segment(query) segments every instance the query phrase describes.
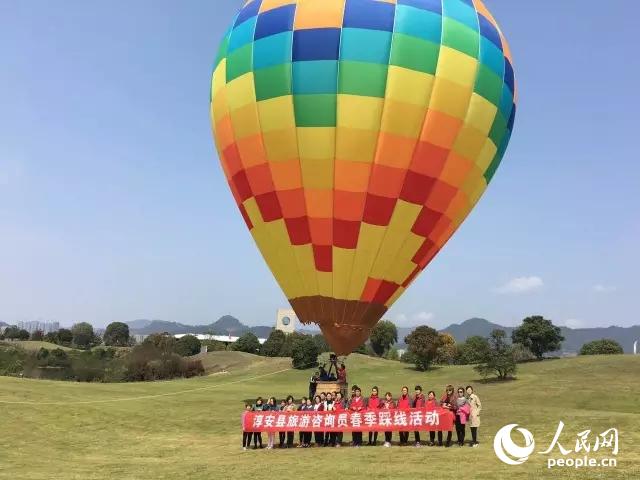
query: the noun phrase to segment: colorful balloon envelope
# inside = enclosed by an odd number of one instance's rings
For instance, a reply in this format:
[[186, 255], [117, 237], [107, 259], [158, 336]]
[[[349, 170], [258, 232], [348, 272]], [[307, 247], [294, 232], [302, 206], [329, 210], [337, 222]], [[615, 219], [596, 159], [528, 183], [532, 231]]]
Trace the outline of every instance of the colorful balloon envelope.
[[251, 0], [242, 7], [222, 41], [213, 72], [211, 90], [211, 116], [219, 157], [232, 193], [244, 219], [273, 274], [302, 322], [318, 324], [335, 353], [347, 355], [367, 339], [371, 329], [435, 256], [476, 204], [499, 166], [511, 135], [515, 112], [515, 85], [510, 50], [496, 22], [481, 0]]

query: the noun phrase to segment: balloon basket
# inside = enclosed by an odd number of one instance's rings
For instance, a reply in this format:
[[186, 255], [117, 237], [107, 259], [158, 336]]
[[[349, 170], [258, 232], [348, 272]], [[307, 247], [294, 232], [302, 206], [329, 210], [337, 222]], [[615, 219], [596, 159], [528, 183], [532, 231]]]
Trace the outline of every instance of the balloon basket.
[[343, 383], [335, 381], [317, 381], [316, 386], [316, 395], [323, 393], [329, 393], [342, 392], [343, 398], [347, 399], [348, 387], [348, 383]]

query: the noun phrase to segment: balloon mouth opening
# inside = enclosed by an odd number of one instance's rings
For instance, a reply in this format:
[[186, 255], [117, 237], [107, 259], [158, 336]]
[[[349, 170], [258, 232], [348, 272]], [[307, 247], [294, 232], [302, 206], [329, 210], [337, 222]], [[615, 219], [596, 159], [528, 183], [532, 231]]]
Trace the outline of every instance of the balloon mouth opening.
[[387, 310], [386, 305], [354, 300], [343, 300], [320, 296], [310, 296], [291, 299], [290, 302], [300, 321], [304, 324], [318, 324], [327, 342], [337, 355], [347, 355], [364, 343], [368, 339], [372, 327], [377, 323]]

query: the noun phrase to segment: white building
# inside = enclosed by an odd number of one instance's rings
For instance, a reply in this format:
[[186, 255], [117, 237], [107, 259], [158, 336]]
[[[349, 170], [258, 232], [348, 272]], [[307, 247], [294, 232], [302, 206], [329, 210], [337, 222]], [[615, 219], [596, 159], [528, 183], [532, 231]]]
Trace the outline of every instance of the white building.
[[27, 321], [17, 322], [16, 326], [20, 329], [24, 329], [30, 333], [37, 331], [42, 331], [44, 334], [52, 332], [58, 331], [60, 327], [58, 322]]
[[294, 332], [297, 328], [299, 321], [293, 309], [278, 309], [276, 319], [276, 330], [280, 330], [288, 334]]
[[[239, 336], [223, 335], [196, 334], [187, 333], [181, 334], [175, 334], [174, 337], [178, 339], [184, 336], [188, 335], [192, 335], [202, 341], [208, 340], [211, 341], [216, 341], [224, 343], [234, 343], [240, 338]], [[259, 344], [264, 344], [267, 340], [264, 338], [258, 338]]]

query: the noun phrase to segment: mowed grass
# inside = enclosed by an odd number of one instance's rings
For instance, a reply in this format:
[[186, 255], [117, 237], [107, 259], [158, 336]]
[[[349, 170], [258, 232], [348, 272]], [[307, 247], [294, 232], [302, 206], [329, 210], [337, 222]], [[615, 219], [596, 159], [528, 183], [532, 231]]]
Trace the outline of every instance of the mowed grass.
[[[353, 355], [347, 361], [350, 384], [358, 383], [366, 393], [374, 384], [397, 395], [402, 385], [419, 384], [440, 394], [446, 384], [462, 385], [474, 384], [483, 404], [480, 448], [375, 448], [309, 449], [241, 451], [240, 418], [244, 400], [260, 396], [306, 395], [310, 371], [280, 371], [289, 367], [287, 359], [267, 359], [226, 352], [207, 354], [210, 370], [217, 364], [224, 372], [187, 380], [147, 383], [111, 384], [85, 384], [0, 377], [0, 479], [148, 479], [347, 478], [512, 478], [598, 478], [607, 479], [640, 478], [640, 356], [617, 356], [562, 359], [521, 365], [517, 381], [481, 384], [471, 366], [442, 367], [422, 374], [401, 363]], [[574, 448], [577, 433], [590, 428], [595, 435], [613, 426], [620, 430], [620, 449], [617, 468], [581, 469], [568, 468], [547, 470], [546, 456], [535, 453], [523, 466], [507, 466], [496, 459], [491, 442], [497, 429], [512, 422], [530, 430], [536, 439], [536, 452], [547, 448], [561, 419], [567, 424], [560, 442], [567, 448]]]
[[23, 341], [8, 341], [0, 342], [0, 344], [10, 346], [17, 346], [29, 351], [37, 351], [41, 348], [45, 348], [50, 350], [55, 349], [61, 349], [66, 351], [70, 351], [73, 349], [68, 347], [62, 346], [48, 342], [40, 341], [25, 340]]

